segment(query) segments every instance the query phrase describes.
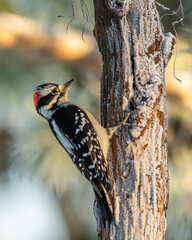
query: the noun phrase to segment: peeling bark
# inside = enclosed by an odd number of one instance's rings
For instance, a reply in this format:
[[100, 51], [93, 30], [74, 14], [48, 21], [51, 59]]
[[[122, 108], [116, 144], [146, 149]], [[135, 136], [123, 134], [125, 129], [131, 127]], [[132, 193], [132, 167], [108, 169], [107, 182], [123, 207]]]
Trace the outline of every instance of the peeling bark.
[[97, 214], [98, 232], [98, 239], [137, 240], [145, 239], [152, 240], [165, 238], [166, 224], [166, 212], [168, 201], [168, 190], [169, 180], [167, 164], [167, 121], [166, 98], [164, 76], [165, 68], [173, 52], [173, 46], [176, 42], [174, 36], [170, 33], [163, 36], [159, 15], [153, 0], [139, 0], [141, 1], [117, 0], [94, 0], [95, 10], [95, 24], [94, 33], [102, 56], [103, 64], [101, 80], [101, 105], [102, 125], [108, 128], [118, 125], [130, 112], [129, 123], [137, 124], [137, 126], [123, 126], [116, 132], [111, 141], [111, 145], [108, 162], [109, 162], [109, 174], [111, 178], [112, 192], [111, 197], [114, 210], [114, 220], [106, 229], [101, 225], [100, 218]]

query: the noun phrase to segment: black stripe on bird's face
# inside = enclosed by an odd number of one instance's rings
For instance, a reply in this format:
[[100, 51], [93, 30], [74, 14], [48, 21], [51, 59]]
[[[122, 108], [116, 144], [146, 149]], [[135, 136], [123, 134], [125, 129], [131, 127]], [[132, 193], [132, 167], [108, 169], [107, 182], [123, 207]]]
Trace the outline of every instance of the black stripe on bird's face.
[[44, 83], [46, 84], [42, 84], [36, 87], [36, 90], [51, 89], [58, 86], [57, 84], [51, 83]]
[[36, 107], [38, 113], [44, 117], [48, 119], [49, 115], [50, 117], [50, 112], [57, 107], [57, 104], [61, 93], [58, 85], [54, 84], [42, 84], [36, 88], [35, 92], [38, 93], [39, 97]]
[[67, 101], [67, 94], [69, 87], [73, 81], [73, 79], [72, 79], [63, 85], [60, 85], [49, 83], [44, 84], [40, 85], [37, 87], [33, 96], [34, 102], [38, 113], [47, 119], [49, 119], [51, 116], [54, 110], [56, 110], [57, 107], [66, 101]]
[[38, 102], [37, 107], [37, 108], [42, 107], [51, 108], [57, 101], [59, 95], [54, 95], [51, 93], [48, 94], [42, 97], [41, 96]]

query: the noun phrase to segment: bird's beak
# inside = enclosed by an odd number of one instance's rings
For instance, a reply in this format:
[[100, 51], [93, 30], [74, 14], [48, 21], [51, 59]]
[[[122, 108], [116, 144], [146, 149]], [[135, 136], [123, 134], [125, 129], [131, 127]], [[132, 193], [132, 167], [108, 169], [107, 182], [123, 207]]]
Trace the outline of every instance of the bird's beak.
[[69, 88], [69, 87], [74, 80], [74, 78], [68, 81], [68, 82], [64, 84], [65, 88]]
[[67, 95], [69, 88], [71, 84], [74, 80], [75, 79], [72, 79], [70, 80], [66, 83], [63, 85], [59, 85], [59, 89], [61, 93], [60, 95], [60, 99], [61, 101], [65, 100], [66, 102], [67, 98]]

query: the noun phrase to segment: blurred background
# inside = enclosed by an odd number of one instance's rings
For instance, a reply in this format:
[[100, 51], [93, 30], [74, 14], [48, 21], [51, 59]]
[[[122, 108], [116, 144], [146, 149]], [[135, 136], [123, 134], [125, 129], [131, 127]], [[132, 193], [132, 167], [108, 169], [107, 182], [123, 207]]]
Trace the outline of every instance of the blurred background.
[[[0, 7], [0, 240], [96, 240], [96, 224], [92, 212], [94, 197], [91, 187], [81, 175], [53, 136], [46, 121], [36, 113], [32, 99], [33, 91], [37, 85], [48, 82], [61, 84], [74, 77], [76, 80], [69, 92], [69, 98], [82, 105], [100, 120], [100, 81], [101, 59], [92, 33], [94, 21], [92, 0], [82, 1], [74, 0], [74, 8], [71, 1], [55, 0], [40, 1], [18, 0], [0, 0]], [[177, 78], [182, 79], [181, 83], [174, 77], [173, 70], [175, 56], [173, 56], [166, 70], [166, 79], [169, 119], [169, 147], [170, 193], [169, 209], [167, 213], [168, 223], [167, 240], [192, 240], [192, 24], [192, 0], [183, 0], [185, 16], [183, 23], [176, 26], [178, 34], [177, 55], [175, 66]], [[165, 33], [173, 30], [172, 23], [182, 17], [181, 11], [174, 15], [163, 15], [171, 12], [158, 5]], [[179, 6], [179, 1], [172, 0], [159, 2], [175, 12]], [[58, 19], [58, 15], [65, 16]]]

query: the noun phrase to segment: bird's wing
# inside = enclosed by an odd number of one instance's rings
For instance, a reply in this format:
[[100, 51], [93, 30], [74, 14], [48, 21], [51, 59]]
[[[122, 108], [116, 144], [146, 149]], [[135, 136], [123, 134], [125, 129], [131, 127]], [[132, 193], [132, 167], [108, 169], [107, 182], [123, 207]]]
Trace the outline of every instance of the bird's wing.
[[54, 134], [71, 158], [81, 172], [89, 181], [94, 183], [94, 179], [99, 179], [108, 192], [110, 190], [110, 186], [108, 178], [107, 169], [105, 162], [104, 156], [92, 124], [84, 110], [75, 105], [64, 105], [57, 110], [53, 115], [52, 118], [49, 122]]

